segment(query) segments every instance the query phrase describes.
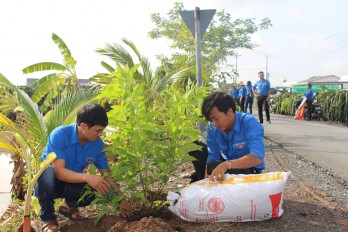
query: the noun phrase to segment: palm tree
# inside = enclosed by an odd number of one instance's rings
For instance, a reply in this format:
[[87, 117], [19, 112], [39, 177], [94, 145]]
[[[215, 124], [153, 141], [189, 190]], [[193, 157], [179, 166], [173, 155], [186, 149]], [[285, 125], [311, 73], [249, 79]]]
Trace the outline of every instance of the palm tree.
[[31, 65], [23, 69], [22, 72], [25, 74], [37, 72], [42, 71], [55, 71], [41, 78], [30, 86], [35, 92], [31, 97], [35, 103], [43, 102], [40, 108], [44, 112], [48, 109], [54, 99], [55, 99], [60, 95], [66, 95], [68, 91], [74, 88], [80, 88], [76, 72], [75, 67], [77, 63], [72, 56], [70, 51], [64, 41], [57, 35], [53, 33], [52, 35], [52, 39], [59, 49], [63, 58], [63, 64], [52, 62], [42, 62]]
[[[60, 96], [56, 102], [45, 115], [40, 111], [38, 105], [23, 91], [14, 85], [4, 76], [0, 72], [0, 87], [3, 91], [0, 98], [0, 112], [5, 112], [11, 109], [20, 114], [20, 120], [12, 121], [2, 113], [0, 113], [0, 126], [2, 129], [0, 132], [0, 150], [11, 153], [14, 160], [18, 163], [18, 159], [23, 160], [22, 165], [15, 165], [14, 176], [12, 180], [13, 186], [22, 186], [22, 176], [18, 175], [23, 173], [23, 169], [26, 169], [27, 182], [29, 182], [38, 169], [41, 155], [46, 144], [49, 133], [55, 128], [60, 125], [67, 124], [74, 122], [77, 111], [81, 106], [91, 102], [97, 94], [91, 91], [87, 92], [83, 91], [68, 91], [65, 96]], [[17, 190], [13, 193], [24, 193], [24, 190]], [[17, 196], [21, 198], [24, 196]]]
[[105, 47], [96, 50], [96, 52], [105, 56], [106, 56], [115, 62], [115, 68], [104, 61], [100, 63], [109, 73], [100, 73], [92, 77], [91, 81], [102, 85], [109, 84], [114, 78], [115, 72], [118, 67], [116, 66], [123, 67], [127, 66], [130, 70], [138, 64], [140, 64], [139, 68], [134, 74], [134, 79], [137, 81], [144, 81], [146, 86], [145, 89], [146, 94], [150, 100], [160, 99], [159, 93], [178, 80], [180, 80], [180, 77], [188, 73], [192, 68], [185, 69], [179, 72], [172, 72], [167, 74], [163, 76], [159, 75], [154, 75], [149, 61], [147, 57], [141, 55], [134, 43], [126, 39], [122, 39], [123, 43], [127, 45], [135, 55], [137, 61], [133, 61], [133, 56], [129, 53], [125, 47], [120, 44], [114, 43], [111, 44], [107, 43]]

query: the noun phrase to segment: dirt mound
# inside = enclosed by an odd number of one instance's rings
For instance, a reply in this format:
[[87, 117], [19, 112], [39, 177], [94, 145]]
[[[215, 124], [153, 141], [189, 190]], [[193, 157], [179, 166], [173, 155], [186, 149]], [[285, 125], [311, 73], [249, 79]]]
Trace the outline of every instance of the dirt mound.
[[145, 217], [140, 220], [140, 221], [128, 223], [129, 222], [119, 222], [114, 225], [108, 232], [124, 232], [128, 231], [137, 232], [169, 232], [174, 231], [168, 223], [163, 220], [159, 218], [148, 217], [150, 218]]

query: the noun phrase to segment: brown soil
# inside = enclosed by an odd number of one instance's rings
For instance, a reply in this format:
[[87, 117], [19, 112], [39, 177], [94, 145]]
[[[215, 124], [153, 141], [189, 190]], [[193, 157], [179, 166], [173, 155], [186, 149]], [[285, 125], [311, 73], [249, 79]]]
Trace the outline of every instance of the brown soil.
[[[174, 215], [165, 219], [149, 217], [145, 217], [138, 221], [132, 222], [128, 222], [124, 219], [116, 216], [106, 216], [95, 226], [93, 223], [95, 218], [91, 218], [82, 222], [68, 223], [62, 223], [61, 227], [63, 232], [88, 231], [102, 232], [109, 231], [121, 232], [130, 231], [134, 232], [179, 231], [237, 231], [348, 231], [348, 222], [347, 213], [343, 207], [325, 192], [317, 188], [314, 183], [309, 182], [296, 175], [296, 171], [288, 163], [297, 161], [291, 159], [291, 154], [276, 143], [266, 140], [267, 152], [267, 163], [268, 167], [266, 172], [277, 171], [292, 171], [287, 183], [283, 205], [284, 214], [280, 218], [259, 222], [229, 223], [200, 223], [186, 222]], [[188, 165], [180, 170], [170, 183], [168, 189], [175, 189], [176, 186], [186, 186], [189, 182], [189, 177], [193, 170], [192, 165]]]
[[[266, 162], [268, 166], [265, 172], [278, 171], [291, 171], [285, 190], [283, 206], [284, 214], [279, 218], [259, 222], [229, 223], [196, 223], [184, 221], [173, 214], [165, 219], [157, 217], [143, 217], [141, 220], [130, 222], [121, 217], [109, 215], [102, 218], [98, 224], [94, 225], [96, 214], [90, 216], [90, 218], [79, 222], [73, 222], [66, 220], [59, 221], [63, 232], [74, 232], [78, 231], [89, 232], [124, 232], [128, 231], [137, 232], [192, 231], [201, 231], [199, 232], [211, 231], [279, 231], [348, 231], [348, 215], [346, 207], [343, 207], [326, 192], [316, 187], [316, 183], [303, 179], [297, 172], [293, 165], [296, 160], [295, 156], [290, 152], [285, 150], [279, 145], [269, 140], [265, 140], [267, 149]], [[168, 188], [170, 190], [175, 189], [176, 186], [182, 187], [189, 183], [189, 177], [193, 171], [192, 165], [187, 165], [180, 170], [177, 174], [170, 182]]]

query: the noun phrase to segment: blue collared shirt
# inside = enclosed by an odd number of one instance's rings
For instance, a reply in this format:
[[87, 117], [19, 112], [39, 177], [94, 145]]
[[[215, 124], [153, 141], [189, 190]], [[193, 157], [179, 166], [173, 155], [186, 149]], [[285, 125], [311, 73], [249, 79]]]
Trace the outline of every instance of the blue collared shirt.
[[254, 95], [254, 94], [252, 90], [252, 86], [246, 86], [246, 96], [249, 97], [253, 97]]
[[263, 96], [268, 96], [268, 92], [270, 89], [270, 82], [266, 79], [265, 79], [262, 81], [260, 80], [256, 82], [254, 86], [253, 85], [253, 89], [255, 89], [256, 93]]
[[308, 89], [304, 94], [304, 95], [307, 99], [308, 100], [313, 100], [313, 93], [312, 89]]
[[241, 97], [244, 96], [242, 97], [246, 96], [246, 88], [245, 87], [241, 87], [239, 91], [238, 97]]
[[57, 159], [65, 159], [65, 168], [80, 173], [92, 162], [98, 169], [108, 169], [108, 161], [106, 155], [104, 151], [104, 144], [101, 139], [92, 142], [88, 141], [82, 147], [78, 141], [77, 127], [76, 123], [70, 125], [57, 127], [50, 133], [47, 144], [45, 148], [42, 156], [41, 161], [45, 160], [48, 154], [52, 152], [55, 152], [57, 156]]
[[235, 112], [235, 120], [233, 129], [227, 134], [225, 131], [221, 131], [215, 127], [214, 127], [210, 121], [206, 131], [208, 154], [207, 163], [214, 160], [220, 160], [220, 153], [226, 160], [232, 160], [237, 159], [250, 154], [262, 159], [262, 164], [255, 167], [257, 168], [264, 169], [265, 167], [264, 156], [265, 158], [265, 148], [263, 140], [264, 138], [264, 130], [260, 123], [256, 119], [253, 115], [237, 112]]
[[231, 95], [234, 97], [238, 97], [239, 91], [240, 90], [236, 88], [231, 91]]

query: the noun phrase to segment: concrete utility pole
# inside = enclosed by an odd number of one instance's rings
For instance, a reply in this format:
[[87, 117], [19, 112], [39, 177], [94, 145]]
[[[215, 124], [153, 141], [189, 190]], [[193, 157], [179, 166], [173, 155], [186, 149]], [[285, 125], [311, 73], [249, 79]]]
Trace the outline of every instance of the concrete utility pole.
[[[195, 38], [196, 46], [196, 70], [197, 82], [199, 87], [202, 86], [202, 70], [201, 47], [201, 39], [216, 11], [217, 10], [205, 10], [201, 11], [199, 7], [195, 7], [195, 11], [180, 11], [179, 13], [192, 34]], [[205, 130], [205, 128], [203, 124], [202, 123], [198, 123], [198, 127], [199, 131], [203, 134]], [[204, 138], [204, 142], [206, 142]]]
[[198, 84], [199, 87], [202, 86], [202, 69], [201, 50], [201, 37], [200, 32], [201, 34], [200, 27], [200, 9], [197, 7], [195, 7], [194, 15], [195, 21], [195, 32], [196, 50], [196, 72]]
[[235, 70], [234, 79], [235, 79], [233, 83], [237, 83], [238, 79], [237, 72], [238, 74], [238, 66], [237, 68], [238, 62], [237, 63], [238, 58], [238, 54], [236, 54], [235, 57], [236, 61], [235, 66]]
[[268, 68], [268, 57], [266, 53], [266, 71], [265, 69], [266, 72], [265, 74], [266, 76], [267, 81], [269, 79]]

